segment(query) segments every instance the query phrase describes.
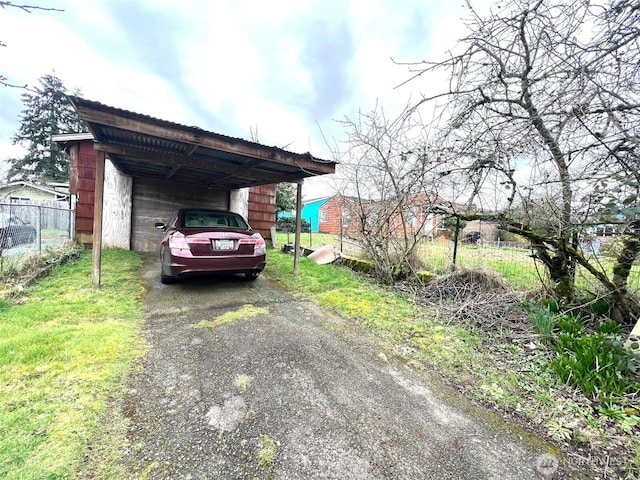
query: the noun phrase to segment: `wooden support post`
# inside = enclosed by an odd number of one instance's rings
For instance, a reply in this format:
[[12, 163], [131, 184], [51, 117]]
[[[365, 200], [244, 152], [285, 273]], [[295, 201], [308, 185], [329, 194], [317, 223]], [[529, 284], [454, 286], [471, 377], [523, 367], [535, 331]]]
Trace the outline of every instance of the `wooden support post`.
[[93, 232], [92, 259], [92, 282], [95, 287], [99, 287], [101, 279], [101, 264], [102, 242], [102, 231], [103, 209], [105, 162], [105, 152], [101, 151], [97, 151], [96, 162], [95, 194], [94, 205]]
[[299, 262], [301, 239], [301, 225], [302, 183], [302, 179], [297, 185], [296, 208], [295, 240], [294, 241], [294, 266], [293, 271], [294, 275], [299, 274]]

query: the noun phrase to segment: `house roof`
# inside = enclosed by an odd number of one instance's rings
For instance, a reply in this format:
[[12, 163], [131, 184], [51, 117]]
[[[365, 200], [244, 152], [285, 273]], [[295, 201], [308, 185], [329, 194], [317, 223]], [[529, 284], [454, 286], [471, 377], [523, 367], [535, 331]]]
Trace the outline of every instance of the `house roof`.
[[14, 188], [23, 188], [25, 187], [34, 189], [39, 190], [43, 192], [51, 194], [52, 196], [66, 198], [68, 197], [68, 192], [58, 191], [53, 189], [38, 185], [25, 181], [16, 181], [4, 185], [0, 185], [0, 190], [4, 190]]
[[[314, 157], [309, 153], [299, 154], [241, 139], [223, 135], [196, 127], [183, 125], [124, 110], [70, 95], [69, 99], [81, 118], [88, 126], [97, 149], [106, 152], [111, 160], [122, 173], [136, 177], [154, 177], [213, 188], [234, 189], [257, 185], [284, 182], [298, 182], [307, 177], [335, 173], [335, 162]], [[64, 146], [65, 136], [56, 136], [56, 141]], [[67, 139], [71, 141], [87, 138], [85, 137]]]
[[333, 195], [329, 196], [321, 197], [309, 199], [303, 199], [303, 203], [304, 205], [308, 205], [312, 203], [321, 202], [327, 201], [328, 200], [334, 196]]

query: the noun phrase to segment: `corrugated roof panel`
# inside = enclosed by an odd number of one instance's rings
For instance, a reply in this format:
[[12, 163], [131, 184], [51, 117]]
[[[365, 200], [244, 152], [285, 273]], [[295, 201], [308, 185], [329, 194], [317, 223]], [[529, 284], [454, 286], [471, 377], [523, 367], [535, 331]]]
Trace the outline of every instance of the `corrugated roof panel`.
[[97, 142], [97, 148], [106, 152], [119, 169], [132, 176], [143, 176], [160, 177], [186, 183], [214, 185], [224, 188], [234, 188], [287, 181], [296, 181], [306, 177], [335, 172], [335, 162], [318, 159], [308, 154], [297, 154], [275, 147], [269, 147], [256, 143], [203, 130], [197, 127], [190, 127], [119, 109], [73, 96], [68, 97], [83, 120], [88, 124]]

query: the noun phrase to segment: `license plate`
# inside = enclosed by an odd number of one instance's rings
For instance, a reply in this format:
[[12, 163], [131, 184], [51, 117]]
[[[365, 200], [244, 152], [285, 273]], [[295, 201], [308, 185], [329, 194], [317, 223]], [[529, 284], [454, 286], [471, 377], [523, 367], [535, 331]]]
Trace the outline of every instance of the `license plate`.
[[215, 240], [215, 248], [219, 250], [232, 250], [234, 247], [234, 241], [232, 240]]

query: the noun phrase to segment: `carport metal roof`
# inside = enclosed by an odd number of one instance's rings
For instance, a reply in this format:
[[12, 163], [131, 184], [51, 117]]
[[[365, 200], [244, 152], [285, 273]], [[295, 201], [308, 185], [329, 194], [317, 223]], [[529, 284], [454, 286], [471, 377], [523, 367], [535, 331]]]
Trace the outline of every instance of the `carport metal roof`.
[[294, 268], [294, 273], [298, 271], [300, 236], [301, 189], [303, 179], [312, 176], [334, 173], [336, 162], [314, 158], [310, 153], [302, 154], [292, 153], [277, 147], [269, 147], [260, 144], [207, 131], [197, 127], [191, 127], [112, 107], [69, 94], [68, 98], [93, 135], [98, 155], [96, 169], [96, 188], [94, 205], [93, 284], [99, 287], [101, 272], [102, 228], [102, 205], [104, 189], [104, 160], [106, 154], [122, 173], [135, 177], [162, 178], [181, 183], [229, 190], [259, 185], [284, 182], [298, 183]]
[[335, 173], [335, 162], [317, 158], [308, 153], [301, 154], [289, 152], [282, 149], [223, 135], [191, 126], [187, 126], [116, 108], [70, 95], [68, 98], [93, 135], [96, 149], [105, 152], [122, 173], [135, 177], [147, 177], [162, 178], [176, 182], [230, 190], [257, 185], [284, 182], [296, 183], [307, 177]]

